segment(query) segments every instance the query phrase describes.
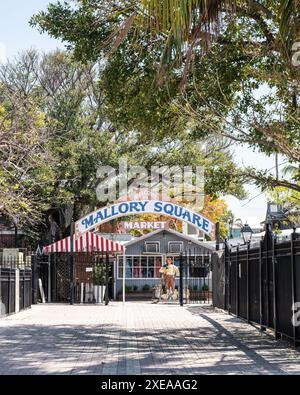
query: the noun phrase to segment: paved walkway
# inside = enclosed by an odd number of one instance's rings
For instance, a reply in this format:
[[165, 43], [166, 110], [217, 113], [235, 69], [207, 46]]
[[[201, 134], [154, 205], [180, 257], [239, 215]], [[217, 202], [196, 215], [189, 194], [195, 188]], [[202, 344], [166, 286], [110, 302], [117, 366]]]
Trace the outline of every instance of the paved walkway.
[[144, 303], [130, 303], [123, 307], [121, 303], [111, 303], [108, 307], [98, 306], [42, 305], [33, 306], [30, 310], [0, 320], [0, 374], [107, 374], [111, 375], [122, 374], [300, 374], [300, 354], [284, 342], [274, 340], [235, 318], [206, 307], [192, 306], [181, 307], [174, 305], [155, 305]]

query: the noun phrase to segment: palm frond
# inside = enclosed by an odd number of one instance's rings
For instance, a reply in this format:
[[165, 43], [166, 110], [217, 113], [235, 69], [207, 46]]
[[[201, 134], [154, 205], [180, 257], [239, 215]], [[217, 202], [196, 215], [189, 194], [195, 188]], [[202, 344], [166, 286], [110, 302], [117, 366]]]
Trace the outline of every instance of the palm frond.
[[121, 27], [110, 52], [110, 53], [114, 53], [125, 39], [129, 31], [132, 27], [134, 23], [136, 15], [136, 13], [134, 12], [125, 21]]
[[232, 10], [235, 8], [236, 4], [241, 2], [230, 0], [147, 0], [141, 0], [140, 3], [143, 18], [140, 20], [143, 26], [153, 33], [159, 34], [163, 32], [167, 34], [171, 32], [179, 45], [185, 42], [190, 38], [193, 28], [201, 24], [203, 30], [208, 31], [212, 30], [219, 24], [222, 9], [226, 8]]
[[185, 57], [184, 63], [183, 78], [179, 89], [183, 90], [186, 84], [190, 68], [193, 61], [194, 48], [200, 43], [202, 48], [206, 48], [210, 42], [212, 37], [218, 30], [220, 24], [222, 11], [226, 9], [229, 11], [234, 11], [237, 4], [240, 4], [248, 0], [233, 1], [235, 0], [142, 0], [137, 2], [139, 5], [139, 11], [137, 17], [138, 26], [148, 32], [153, 36], [164, 37], [164, 48], [161, 60], [159, 75], [157, 79], [159, 81], [164, 80], [164, 74], [160, 72], [165, 70], [165, 66], [169, 64], [175, 59], [180, 60], [181, 65], [183, 55]]
[[[162, 55], [158, 80], [162, 81], [165, 77], [167, 66], [176, 60], [183, 69], [183, 78], [180, 88], [184, 89], [189, 71], [193, 62], [194, 50], [197, 46], [206, 51], [211, 41], [217, 37], [223, 14], [233, 14], [237, 8], [248, 7], [253, 11], [262, 12], [270, 17], [274, 15], [270, 8], [254, 0], [127, 0], [122, 6], [115, 9], [121, 13], [126, 9], [128, 20], [124, 22], [120, 28], [112, 33], [114, 41], [111, 53], [115, 51], [124, 40], [129, 30], [133, 27], [137, 32], [142, 31], [153, 38], [153, 42], [157, 42], [162, 50]], [[281, 36], [287, 46], [291, 43], [291, 37], [299, 27], [299, 20], [300, 0], [280, 0], [277, 10], [277, 14]]]
[[280, 27], [280, 31], [281, 35], [283, 38], [287, 35], [289, 28], [289, 23], [292, 13], [293, 4], [294, 0], [281, 0], [280, 7], [279, 7]]
[[285, 176], [289, 175], [293, 177], [297, 175], [299, 172], [299, 165], [298, 167], [294, 165], [287, 165], [287, 167], [286, 165], [282, 171], [282, 174]]
[[280, 32], [281, 38], [285, 43], [289, 47], [297, 37], [300, 33], [300, 0], [280, 0], [279, 11], [278, 16], [279, 20]]

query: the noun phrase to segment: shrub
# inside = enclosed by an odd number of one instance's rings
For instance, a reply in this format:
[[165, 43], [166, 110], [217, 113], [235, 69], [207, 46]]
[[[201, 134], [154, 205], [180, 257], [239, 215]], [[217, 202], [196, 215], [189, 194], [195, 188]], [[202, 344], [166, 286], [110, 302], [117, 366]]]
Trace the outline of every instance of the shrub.
[[94, 285], [99, 286], [101, 286], [105, 285], [106, 281], [106, 271], [104, 266], [99, 264], [95, 266], [94, 273]]
[[136, 285], [133, 286], [133, 291], [136, 292], [138, 291], [138, 286]]
[[202, 291], [207, 292], [209, 291], [209, 286], [206, 284], [205, 283], [202, 287]]
[[145, 284], [142, 289], [144, 292], [149, 292], [151, 288], [150, 285], [146, 284]]

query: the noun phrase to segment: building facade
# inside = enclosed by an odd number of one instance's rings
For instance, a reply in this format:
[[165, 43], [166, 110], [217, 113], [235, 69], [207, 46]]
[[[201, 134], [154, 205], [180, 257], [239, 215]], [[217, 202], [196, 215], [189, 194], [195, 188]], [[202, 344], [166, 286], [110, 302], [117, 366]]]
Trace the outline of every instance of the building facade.
[[[135, 289], [138, 291], [143, 291], [143, 289], [150, 289], [154, 286], [160, 284], [161, 278], [160, 269], [165, 263], [167, 257], [172, 259], [175, 265], [179, 267], [180, 257], [181, 254], [185, 254], [188, 259], [209, 263], [211, 254], [214, 249], [210, 246], [195, 239], [186, 236], [173, 230], [158, 230], [146, 235], [133, 240], [124, 244], [125, 248], [125, 258], [126, 264], [125, 269], [126, 285], [127, 289]], [[115, 267], [114, 272], [115, 273], [114, 292], [115, 299], [119, 299], [122, 293], [123, 287], [124, 255], [118, 254], [114, 263]], [[199, 279], [199, 287], [201, 287], [202, 281], [201, 272], [190, 274]], [[176, 283], [178, 284], [178, 278]]]

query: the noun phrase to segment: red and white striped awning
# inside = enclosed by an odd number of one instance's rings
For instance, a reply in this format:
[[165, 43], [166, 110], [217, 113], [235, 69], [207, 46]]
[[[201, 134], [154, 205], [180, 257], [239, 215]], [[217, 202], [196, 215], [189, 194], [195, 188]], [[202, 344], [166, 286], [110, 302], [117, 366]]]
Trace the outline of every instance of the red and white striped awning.
[[[74, 252], [78, 253], [79, 252], [122, 252], [124, 248], [122, 244], [106, 239], [99, 235], [89, 232], [88, 232], [76, 239], [74, 235]], [[70, 236], [54, 243], [43, 248], [43, 253], [47, 254], [52, 253], [65, 253], [70, 252], [71, 248], [71, 240]]]

